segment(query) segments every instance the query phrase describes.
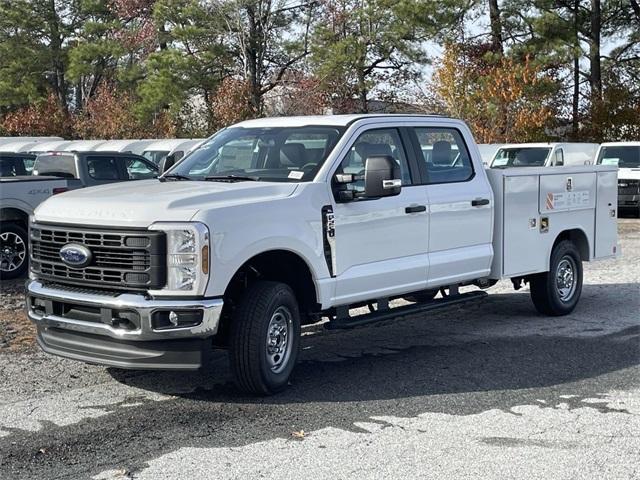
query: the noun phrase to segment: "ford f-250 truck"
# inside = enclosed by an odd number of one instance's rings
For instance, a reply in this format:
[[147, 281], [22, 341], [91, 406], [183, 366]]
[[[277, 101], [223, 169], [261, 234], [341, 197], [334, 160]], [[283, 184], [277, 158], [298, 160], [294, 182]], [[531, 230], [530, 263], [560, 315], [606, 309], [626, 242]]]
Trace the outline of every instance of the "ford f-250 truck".
[[[49, 199], [36, 210], [31, 226], [31, 274], [27, 297], [27, 314], [37, 326], [38, 343], [47, 352], [79, 360], [123, 368], [197, 369], [214, 347], [228, 348], [235, 381], [241, 390], [268, 395], [286, 387], [296, 360], [302, 326], [328, 318], [327, 328], [345, 328], [476, 299], [487, 294], [478, 290], [460, 292], [459, 286], [489, 287], [501, 279], [511, 279], [516, 289], [528, 281], [534, 306], [545, 315], [564, 315], [574, 310], [582, 290], [582, 262], [616, 256], [616, 166], [602, 166], [485, 170], [471, 132], [462, 121], [432, 116], [347, 115], [250, 120], [222, 130], [158, 179], [70, 192]], [[369, 307], [369, 313], [357, 315], [356, 307]]]

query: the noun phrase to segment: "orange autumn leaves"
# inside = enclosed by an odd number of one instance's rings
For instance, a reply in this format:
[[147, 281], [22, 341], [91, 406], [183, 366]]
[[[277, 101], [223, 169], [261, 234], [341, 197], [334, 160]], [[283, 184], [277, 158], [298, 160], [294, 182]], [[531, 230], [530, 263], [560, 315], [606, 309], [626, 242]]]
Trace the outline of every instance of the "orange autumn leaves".
[[502, 143], [532, 141], [547, 138], [546, 129], [552, 127], [556, 112], [553, 107], [555, 78], [541, 71], [528, 56], [521, 60], [505, 57], [494, 59], [487, 53], [475, 56], [455, 45], [447, 45], [443, 58], [438, 65], [433, 78], [433, 90], [436, 98], [445, 113], [466, 120], [479, 143]]

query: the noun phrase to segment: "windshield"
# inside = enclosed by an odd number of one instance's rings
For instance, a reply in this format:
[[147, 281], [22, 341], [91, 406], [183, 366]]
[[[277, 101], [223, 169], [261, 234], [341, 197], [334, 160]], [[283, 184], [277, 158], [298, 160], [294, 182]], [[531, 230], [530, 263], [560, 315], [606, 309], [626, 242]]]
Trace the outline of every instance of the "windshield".
[[640, 146], [610, 146], [601, 148], [597, 162], [598, 164], [607, 165], [616, 165], [620, 168], [640, 168]]
[[529, 167], [544, 166], [551, 149], [547, 147], [523, 147], [519, 148], [502, 148], [498, 150], [491, 165], [491, 168], [518, 167]]
[[265, 181], [291, 181], [298, 182], [311, 181], [343, 133], [343, 129], [332, 127], [308, 127], [257, 128], [230, 128], [222, 131], [204, 143], [178, 164], [170, 170], [170, 174], [183, 176], [196, 180], [202, 180], [208, 177], [242, 176]]
[[142, 155], [156, 165], [159, 165], [162, 160], [171, 152], [167, 150], [159, 151], [154, 151], [156, 150], [152, 151], [145, 151]]

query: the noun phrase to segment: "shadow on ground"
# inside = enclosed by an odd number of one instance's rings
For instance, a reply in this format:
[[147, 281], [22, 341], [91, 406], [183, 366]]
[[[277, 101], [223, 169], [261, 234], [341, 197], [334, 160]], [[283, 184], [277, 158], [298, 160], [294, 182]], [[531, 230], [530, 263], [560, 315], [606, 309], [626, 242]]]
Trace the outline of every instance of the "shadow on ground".
[[[219, 353], [205, 372], [183, 373], [109, 371], [116, 381], [142, 389], [177, 395], [161, 402], [137, 398], [133, 389], [131, 399], [140, 402], [135, 406], [112, 405], [105, 408], [112, 412], [106, 417], [90, 419], [68, 426], [47, 425], [40, 432], [16, 432], [0, 440], [0, 478], [37, 478], [55, 470], [56, 475], [85, 476], [111, 468], [141, 469], [149, 460], [182, 447], [230, 447], [286, 436], [296, 429], [311, 431], [330, 426], [355, 430], [354, 423], [376, 415], [410, 417], [430, 411], [462, 416], [494, 409], [508, 411], [516, 405], [535, 404], [542, 400], [550, 407], [564, 401], [571, 408], [587, 406], [580, 401], [614, 389], [623, 390], [638, 384], [638, 365], [640, 361], [640, 321], [619, 298], [637, 299], [638, 284], [586, 286], [580, 308], [569, 317], [551, 319], [534, 314], [527, 293], [497, 294], [481, 304], [459, 308], [427, 318], [416, 317], [342, 333], [307, 335], [303, 340], [304, 351], [289, 390], [270, 398], [242, 397], [229, 381], [225, 353]], [[605, 413], [609, 411], [605, 403], [588, 405]], [[569, 393], [575, 397], [561, 400], [560, 395]], [[38, 456], [38, 449], [45, 447], [47, 454]]]

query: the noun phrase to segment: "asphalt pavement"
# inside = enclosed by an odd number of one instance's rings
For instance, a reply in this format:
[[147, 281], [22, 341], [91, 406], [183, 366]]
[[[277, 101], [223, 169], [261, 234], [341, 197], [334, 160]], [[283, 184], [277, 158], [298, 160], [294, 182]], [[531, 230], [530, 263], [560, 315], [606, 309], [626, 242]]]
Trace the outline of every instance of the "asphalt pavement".
[[[299, 479], [530, 478], [559, 479], [640, 479], [640, 219], [620, 220], [621, 258], [585, 265], [585, 284], [581, 301], [572, 315], [551, 319], [535, 313], [526, 288], [515, 293], [508, 282], [499, 283], [482, 302], [459, 306], [445, 312], [417, 315], [348, 331], [326, 331], [315, 326], [304, 333], [301, 358], [287, 392], [268, 398], [244, 397], [230, 384], [225, 352], [219, 351], [205, 371], [193, 373], [137, 372], [103, 368], [45, 355], [34, 348], [0, 348], [0, 479], [252, 479], [256, 478]], [[7, 309], [4, 316], [23, 313]]]

